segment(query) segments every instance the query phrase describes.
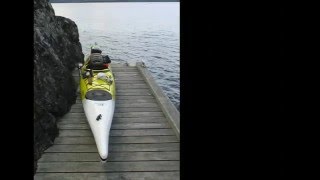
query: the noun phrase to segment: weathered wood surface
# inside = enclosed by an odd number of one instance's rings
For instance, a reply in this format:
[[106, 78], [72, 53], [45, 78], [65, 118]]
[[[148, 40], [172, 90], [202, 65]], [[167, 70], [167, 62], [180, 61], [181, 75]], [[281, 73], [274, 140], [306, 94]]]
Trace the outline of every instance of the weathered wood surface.
[[90, 179], [99, 180], [151, 180], [175, 180], [179, 179], [179, 171], [166, 171], [168, 172], [162, 171], [164, 172], [116, 172], [108, 173], [110, 172], [104, 173], [38, 173], [36, 177], [35, 175], [35, 180], [44, 180], [42, 179], [51, 180], [86, 180]]
[[179, 112], [173, 104], [164, 93], [160, 87], [158, 85], [153, 78], [150, 73], [140, 61], [138, 64], [137, 62], [137, 67], [142, 76], [149, 85], [150, 89], [156, 98], [160, 107], [168, 120], [168, 121], [177, 135], [178, 138], [180, 138], [180, 114]]
[[[87, 122], [79, 96], [74, 104], [71, 108], [70, 112], [58, 120], [59, 135], [54, 141], [54, 145], [47, 149], [38, 162], [38, 168], [34, 179], [38, 180], [47, 179], [71, 180], [76, 179], [82, 180], [87, 179], [105, 179], [112, 180], [125, 179], [176, 180], [180, 179], [180, 141], [167, 117], [150, 87], [150, 86], [137, 67], [129, 67], [121, 64], [117, 64], [112, 67], [116, 81], [116, 107], [110, 133], [109, 144], [109, 155], [107, 163], [101, 163], [97, 152], [97, 148], [91, 131]], [[77, 78], [77, 73], [73, 73], [74, 77]]]
[[[127, 151], [141, 151], [139, 152], [146, 151], [178, 151], [179, 149], [179, 143], [155, 143], [151, 144], [150, 143], [146, 144], [110, 144], [109, 148], [109, 152], [113, 152], [114, 151], [118, 152]], [[78, 145], [55, 145], [50, 147], [45, 151], [48, 152], [98, 152], [95, 144], [91, 145], [82, 145], [76, 144]]]
[[136, 161], [132, 162], [110, 162], [103, 164], [100, 162], [38, 162], [38, 172], [113, 172], [126, 171], [146, 171], [144, 172], [153, 171], [175, 171], [179, 170], [179, 161]]
[[[116, 107], [115, 111], [116, 113], [121, 112], [161, 112], [162, 110], [158, 107], [147, 107], [143, 108], [135, 107]], [[71, 110], [70, 109], [70, 113], [82, 113], [85, 111], [81, 108], [75, 108]]]
[[[164, 122], [162, 123], [122, 123], [112, 124], [111, 129], [123, 130], [128, 129], [163, 129], [170, 128], [169, 124]], [[85, 129], [90, 129], [89, 125], [84, 123], [82, 124], [60, 124], [58, 125], [59, 129], [64, 130], [68, 130], [68, 129], [72, 130]]]
[[[134, 129], [116, 130], [112, 130], [111, 128], [110, 132], [110, 136], [144, 136], [163, 135], [174, 135], [174, 131], [171, 129]], [[66, 130], [62, 130], [62, 128], [59, 132], [59, 136], [61, 137], [70, 136], [77, 136], [82, 137], [93, 136], [91, 130], [79, 130], [75, 129], [71, 130], [70, 129]]]
[[[132, 118], [149, 117], [164, 117], [164, 114], [161, 112], [115, 112], [114, 115], [115, 118], [122, 117]], [[83, 113], [68, 113], [62, 118], [84, 118], [85, 114]], [[131, 106], [129, 105], [125, 105], [129, 107]], [[150, 106], [152, 106], [151, 104]]]
[[[144, 144], [151, 143], [163, 143], [178, 142], [178, 141], [174, 135], [169, 135], [167, 136], [163, 135], [161, 136], [140, 136], [120, 137], [118, 136], [114, 137], [110, 137], [109, 142], [111, 144], [121, 144], [132, 143], [130, 144], [139, 143], [146, 143]], [[70, 145], [80, 145], [91, 144], [95, 144], [94, 138], [92, 136], [84, 137], [78, 138], [80, 137], [73, 137], [67, 136], [69, 137], [57, 137], [54, 142], [55, 144]]]
[[[177, 151], [173, 151], [171, 152], [110, 152], [108, 162], [129, 161], [148, 161], [163, 160], [161, 161], [168, 160], [179, 160], [179, 152]], [[86, 153], [71, 153], [67, 152], [69, 153], [47, 153], [43, 155], [39, 162], [99, 162], [99, 155], [96, 153], [84, 152]]]
[[[113, 123], [123, 123], [130, 122], [134, 123], [153, 122], [157, 122], [168, 121], [164, 118], [166, 117], [144, 117], [138, 118], [140, 117], [135, 118], [119, 117], [113, 119]], [[59, 121], [59, 124], [82, 123], [86, 123], [86, 121], [87, 121], [85, 117], [77, 117], [75, 118], [64, 118]]]

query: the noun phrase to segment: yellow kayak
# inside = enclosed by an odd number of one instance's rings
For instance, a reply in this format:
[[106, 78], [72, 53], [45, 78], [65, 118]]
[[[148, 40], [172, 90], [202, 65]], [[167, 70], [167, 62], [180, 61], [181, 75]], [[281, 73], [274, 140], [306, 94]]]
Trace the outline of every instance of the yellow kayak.
[[80, 86], [81, 98], [85, 114], [89, 125], [93, 134], [101, 160], [104, 162], [107, 160], [108, 154], [109, 134], [113, 117], [115, 105], [115, 85], [114, 78], [111, 67], [110, 62], [104, 60], [106, 59], [99, 53], [91, 53], [90, 55], [86, 56], [84, 65], [79, 69], [80, 77]]

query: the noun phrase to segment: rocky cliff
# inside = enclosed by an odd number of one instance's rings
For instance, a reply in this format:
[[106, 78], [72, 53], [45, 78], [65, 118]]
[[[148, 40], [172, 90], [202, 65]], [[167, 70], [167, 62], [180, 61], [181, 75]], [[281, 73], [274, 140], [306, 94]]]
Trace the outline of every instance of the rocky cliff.
[[77, 26], [72, 20], [62, 17], [55, 16], [54, 10], [48, 0], [34, 0], [34, 170], [36, 170], [37, 162], [44, 150], [48, 148], [53, 142], [58, 133], [57, 124], [57, 119], [69, 111], [72, 104], [74, 104], [76, 99], [76, 86], [72, 75], [72, 71], [75, 67], [77, 63], [83, 61], [83, 56], [81, 45], [79, 41], [79, 36]]

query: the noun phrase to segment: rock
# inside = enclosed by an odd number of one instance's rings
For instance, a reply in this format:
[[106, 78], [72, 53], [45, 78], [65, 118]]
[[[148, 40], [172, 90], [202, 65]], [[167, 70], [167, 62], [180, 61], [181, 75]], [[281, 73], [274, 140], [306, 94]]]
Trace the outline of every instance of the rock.
[[75, 103], [76, 99], [76, 86], [72, 74], [72, 70], [76, 67], [76, 63], [83, 62], [84, 57], [79, 39], [78, 29], [75, 23], [71, 20], [63, 17], [55, 16], [54, 11], [48, 0], [34, 0], [34, 162], [35, 166], [34, 171], [35, 173], [37, 161], [40, 158], [42, 153], [51, 145], [58, 134], [57, 119], [62, 116], [70, 110], [71, 105]]

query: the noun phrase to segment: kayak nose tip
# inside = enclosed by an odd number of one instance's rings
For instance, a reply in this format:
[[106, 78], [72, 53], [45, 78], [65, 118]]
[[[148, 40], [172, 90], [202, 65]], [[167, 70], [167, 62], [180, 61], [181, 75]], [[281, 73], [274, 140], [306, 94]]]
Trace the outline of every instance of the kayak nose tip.
[[106, 162], [107, 160], [108, 154], [106, 153], [102, 154], [100, 154], [100, 158], [102, 162]]

